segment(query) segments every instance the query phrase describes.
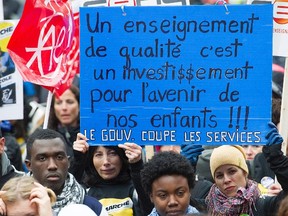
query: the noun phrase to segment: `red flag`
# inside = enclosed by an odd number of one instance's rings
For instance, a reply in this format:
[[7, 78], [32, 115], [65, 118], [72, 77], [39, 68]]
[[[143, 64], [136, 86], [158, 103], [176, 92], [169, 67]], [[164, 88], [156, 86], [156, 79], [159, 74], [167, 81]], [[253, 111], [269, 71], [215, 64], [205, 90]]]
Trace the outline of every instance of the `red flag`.
[[79, 74], [80, 58], [79, 53], [80, 55], [80, 51], [79, 42], [80, 42], [79, 35], [79, 12], [75, 13], [74, 14], [74, 23], [75, 29], [73, 38], [72, 42], [72, 46], [67, 56], [67, 70], [74, 74]]
[[74, 31], [74, 26], [73, 13], [67, 0], [26, 0], [22, 16], [8, 44], [8, 49], [9, 53], [21, 74], [24, 80], [40, 85], [55, 93], [59, 96], [71, 85], [75, 74], [68, 69], [67, 64], [67, 55], [71, 47]]

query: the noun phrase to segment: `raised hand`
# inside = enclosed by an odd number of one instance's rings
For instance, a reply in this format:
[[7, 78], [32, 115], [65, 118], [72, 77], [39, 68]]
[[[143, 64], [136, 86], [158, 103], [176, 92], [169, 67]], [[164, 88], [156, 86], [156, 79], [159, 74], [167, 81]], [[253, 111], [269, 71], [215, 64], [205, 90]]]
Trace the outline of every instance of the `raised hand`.
[[185, 156], [190, 162], [193, 166], [196, 166], [198, 159], [199, 155], [201, 155], [204, 149], [201, 145], [187, 144], [189, 145], [182, 145], [181, 148], [181, 155]]
[[269, 146], [277, 144], [281, 144], [283, 143], [283, 139], [281, 135], [280, 135], [276, 126], [271, 122], [269, 122], [268, 125], [270, 129], [266, 136], [265, 137], [267, 140], [266, 145]]
[[128, 159], [128, 162], [131, 163], [135, 163], [141, 160], [142, 156], [142, 147], [134, 143], [127, 142], [123, 144], [119, 144], [118, 147], [123, 149], [125, 150], [125, 154]]
[[87, 142], [88, 139], [81, 133], [77, 133], [77, 136], [76, 141], [73, 142], [73, 149], [76, 151], [82, 152], [84, 154], [88, 151], [89, 147], [89, 146]]

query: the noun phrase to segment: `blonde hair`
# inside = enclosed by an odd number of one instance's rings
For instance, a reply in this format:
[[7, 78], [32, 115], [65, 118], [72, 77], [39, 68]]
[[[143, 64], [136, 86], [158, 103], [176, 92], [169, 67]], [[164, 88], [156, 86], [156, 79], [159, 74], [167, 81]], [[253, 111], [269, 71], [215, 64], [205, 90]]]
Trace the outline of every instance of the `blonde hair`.
[[[0, 195], [0, 197], [4, 202], [5, 203], [13, 203], [20, 199], [28, 199], [30, 198], [31, 190], [36, 187], [38, 187], [33, 183], [36, 182], [34, 178], [29, 176], [22, 176], [18, 177], [15, 177], [6, 182], [3, 186], [1, 190], [6, 192]], [[56, 201], [56, 196], [54, 192], [50, 189], [46, 188], [48, 196], [49, 196], [51, 204], [54, 204]]]

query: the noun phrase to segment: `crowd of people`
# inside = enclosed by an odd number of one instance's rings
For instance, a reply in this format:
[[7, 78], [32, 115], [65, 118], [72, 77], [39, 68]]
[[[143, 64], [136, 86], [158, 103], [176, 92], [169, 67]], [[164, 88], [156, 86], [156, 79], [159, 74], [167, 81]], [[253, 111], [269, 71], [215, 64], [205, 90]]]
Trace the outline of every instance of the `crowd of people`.
[[[120, 143], [116, 146], [89, 146], [89, 140], [80, 131], [80, 95], [79, 76], [76, 76], [72, 86], [59, 97], [53, 96], [49, 115], [48, 128], [43, 128], [45, 112], [45, 97], [47, 90], [31, 83], [24, 82], [25, 103], [24, 120], [0, 120], [0, 215], [11, 216], [68, 216], [81, 214], [87, 216], [184, 216], [192, 215], [221, 216], [288, 216], [288, 159], [282, 151], [283, 138], [278, 132], [280, 119], [284, 70], [281, 66], [282, 60], [275, 57], [273, 66], [271, 122], [267, 122], [269, 130], [266, 136], [266, 144], [262, 146], [258, 145], [225, 145], [219, 146], [197, 145], [181, 145], [153, 146], [154, 154], [148, 161], [145, 157], [145, 146], [141, 146], [136, 143]], [[13, 2], [17, 2], [11, 6], [4, 0], [6, 18], [15, 17], [21, 10], [21, 0], [9, 0], [9, 4]]]

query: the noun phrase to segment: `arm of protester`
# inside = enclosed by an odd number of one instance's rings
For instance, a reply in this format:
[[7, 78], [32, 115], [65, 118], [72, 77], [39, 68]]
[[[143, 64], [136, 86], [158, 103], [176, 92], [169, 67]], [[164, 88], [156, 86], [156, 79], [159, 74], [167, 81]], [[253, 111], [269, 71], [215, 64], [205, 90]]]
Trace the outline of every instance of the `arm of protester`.
[[267, 141], [265, 147], [264, 145], [262, 151], [266, 159], [269, 164], [271, 169], [275, 174], [277, 178], [278, 181], [283, 189], [283, 191], [287, 193], [288, 191], [288, 159], [283, 153], [281, 150], [281, 147], [283, 140], [282, 136], [280, 135], [276, 126], [271, 122], [270, 123], [269, 121], [268, 126], [270, 129], [266, 136]]
[[136, 189], [140, 203], [143, 213], [143, 215], [149, 215], [154, 206], [150, 200], [150, 197], [146, 193], [143, 188], [141, 182], [141, 177], [140, 173], [143, 168], [144, 164], [142, 158], [142, 147], [134, 143], [126, 143], [122, 144], [119, 144], [118, 147], [123, 148], [130, 164], [130, 168], [131, 172], [130, 173], [133, 184], [135, 189]]
[[75, 141], [73, 143], [73, 148], [74, 158], [70, 163], [69, 172], [72, 173], [78, 182], [82, 183], [82, 180], [84, 172], [84, 167], [86, 167], [88, 156], [88, 154], [89, 146], [87, 142], [89, 140], [81, 133], [77, 133], [77, 137]]
[[277, 184], [272, 184], [268, 189], [267, 195], [270, 196], [275, 196], [279, 194], [282, 190], [281, 185]]

